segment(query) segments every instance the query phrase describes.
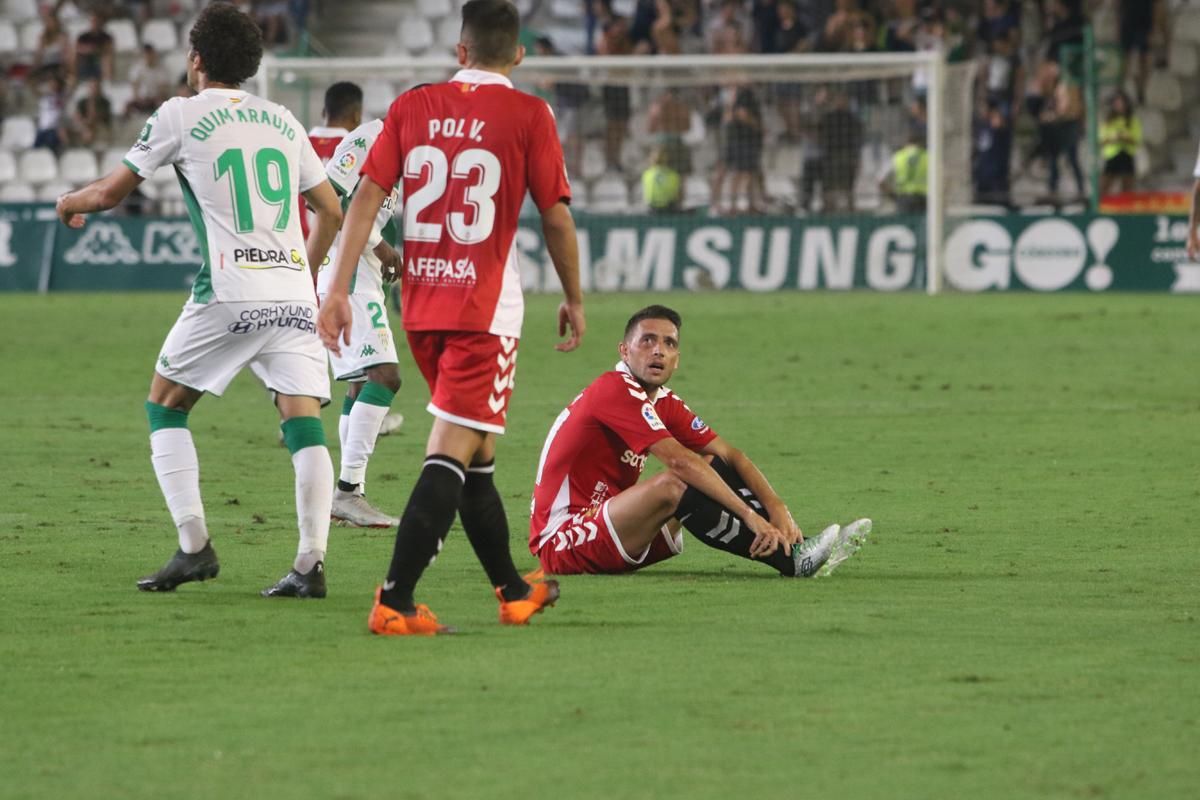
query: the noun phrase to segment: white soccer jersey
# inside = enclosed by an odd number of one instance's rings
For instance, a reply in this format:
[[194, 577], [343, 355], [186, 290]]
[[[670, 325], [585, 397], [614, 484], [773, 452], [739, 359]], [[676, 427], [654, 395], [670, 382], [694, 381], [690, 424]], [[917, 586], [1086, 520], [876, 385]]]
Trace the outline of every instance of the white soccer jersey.
[[[384, 121], [376, 119], [361, 125], [342, 139], [326, 166], [327, 176], [337, 192], [345, 198], [351, 197], [359, 182], [361, 169], [372, 146], [382, 130]], [[365, 250], [360, 256], [350, 287], [351, 293], [368, 293], [382, 296], [381, 263], [373, 251], [382, 239], [395, 248], [398, 238], [393, 214], [400, 198], [398, 187], [393, 187], [391, 193], [384, 201], [376, 217]], [[333, 279], [337, 248], [341, 234], [330, 249], [329, 259], [320, 267], [317, 286], [319, 295], [326, 294]]]
[[324, 169], [303, 128], [287, 109], [240, 90], [209, 88], [191, 98], [169, 98], [150, 118], [123, 163], [141, 177], [148, 178], [161, 166], [173, 165], [183, 190], [185, 202], [200, 245], [203, 261], [193, 286], [193, 300], [198, 303], [218, 302], [315, 300], [296, 201], [297, 194], [313, 188], [326, 179]]

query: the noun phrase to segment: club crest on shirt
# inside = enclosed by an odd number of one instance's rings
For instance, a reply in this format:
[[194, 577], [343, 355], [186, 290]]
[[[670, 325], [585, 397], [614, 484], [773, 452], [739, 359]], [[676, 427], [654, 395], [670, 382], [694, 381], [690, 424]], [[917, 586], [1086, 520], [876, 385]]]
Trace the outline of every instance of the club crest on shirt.
[[691, 423], [692, 430], [699, 432], [704, 430], [708, 427], [702, 419], [698, 417], [694, 417]]
[[656, 431], [665, 430], [665, 426], [662, 422], [657, 414], [655, 409], [652, 404], [647, 402], [642, 407], [641, 412], [644, 419], [650, 428]]

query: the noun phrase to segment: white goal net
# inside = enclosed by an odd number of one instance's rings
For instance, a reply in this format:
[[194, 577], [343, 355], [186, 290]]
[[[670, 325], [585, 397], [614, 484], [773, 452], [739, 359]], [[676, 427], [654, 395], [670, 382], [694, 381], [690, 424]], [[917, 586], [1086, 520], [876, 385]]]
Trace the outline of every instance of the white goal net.
[[[946, 206], [970, 202], [972, 66], [947, 66], [938, 53], [768, 56], [530, 56], [511, 75], [517, 88], [543, 97], [555, 111], [571, 183], [586, 289], [740, 288], [755, 291], [795, 288], [937, 289]], [[306, 125], [319, 125], [323, 91], [334, 81], [354, 81], [364, 89], [365, 118], [382, 116], [397, 95], [417, 84], [447, 80], [458, 66], [450, 58], [369, 58], [284, 59], [267, 56], [257, 77], [257, 92], [290, 108]], [[527, 289], [554, 289], [555, 279], [542, 249], [535, 217], [518, 234]]]

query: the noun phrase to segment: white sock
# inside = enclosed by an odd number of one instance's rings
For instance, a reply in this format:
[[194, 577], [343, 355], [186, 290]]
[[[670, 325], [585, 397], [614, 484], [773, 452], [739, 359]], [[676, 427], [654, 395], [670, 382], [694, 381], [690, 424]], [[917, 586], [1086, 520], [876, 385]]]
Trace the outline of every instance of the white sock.
[[291, 455], [295, 472], [296, 505], [300, 538], [295, 570], [306, 573], [311, 570], [311, 563], [324, 559], [328, 539], [333, 489], [333, 468], [328, 449], [323, 445], [306, 447]]
[[389, 407], [359, 401], [355, 403], [348, 418], [348, 423], [344, 432], [339, 428], [341, 439], [341, 466], [340, 481], [351, 484], [364, 484], [368, 461], [373, 452], [383, 420], [389, 412]]
[[339, 418], [338, 428], [339, 440], [343, 454], [345, 449], [345, 444], [347, 440], [350, 422], [350, 414], [342, 414]]
[[199, 471], [198, 458], [190, 431], [186, 428], [164, 428], [151, 433], [152, 464], [168, 508], [177, 527], [180, 549], [189, 554], [196, 553], [203, 549], [209, 540], [199, 486]]

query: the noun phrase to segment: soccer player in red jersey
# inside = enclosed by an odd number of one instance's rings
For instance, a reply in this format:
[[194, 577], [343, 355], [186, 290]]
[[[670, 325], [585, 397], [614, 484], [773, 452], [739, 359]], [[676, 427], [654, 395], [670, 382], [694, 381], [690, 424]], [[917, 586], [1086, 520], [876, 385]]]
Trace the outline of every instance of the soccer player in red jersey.
[[[363, 107], [363, 92], [359, 86], [351, 82], [339, 82], [333, 84], [326, 90], [322, 115], [322, 125], [309, 129], [309, 138], [322, 164], [327, 164], [346, 135], [362, 123]], [[306, 239], [309, 231], [309, 222], [306, 207], [302, 197], [299, 202], [301, 227]]]
[[[771, 566], [787, 577], [811, 577], [824, 566], [830, 570], [855, 552], [871, 529], [871, 520], [861, 519], [844, 527], [832, 525], [807, 543], [786, 505], [751, 459], [720, 437], [665, 385], [678, 365], [681, 318], [675, 311], [655, 304], [632, 315], [619, 348], [621, 363], [588, 386], [555, 420], [542, 449], [535, 484], [529, 546], [547, 573], [558, 574], [630, 572], [671, 557], [682, 550], [681, 526], [712, 547]], [[668, 471], [638, 483], [648, 453], [664, 463]]]
[[449, 82], [412, 88], [393, 103], [366, 163], [342, 230], [335, 276], [320, 313], [318, 328], [327, 346], [337, 353], [350, 328], [349, 282], [378, 208], [393, 186], [403, 177], [403, 322], [412, 354], [433, 393], [428, 409], [435, 418], [427, 445], [424, 465], [399, 524], [391, 566], [369, 619], [372, 632], [391, 635], [444, 633], [449, 631], [412, 598], [417, 581], [439, 551], [456, 513], [499, 598], [501, 623], [521, 624], [558, 598], [556, 581], [525, 583], [512, 564], [506, 515], [493, 481], [496, 436], [504, 432], [524, 310], [514, 241], [521, 204], [529, 191], [541, 214], [543, 234], [566, 298], [558, 310], [559, 333], [570, 337], [555, 348], [567, 352], [577, 347], [585, 330], [575, 228], [568, 208], [570, 193], [553, 115], [546, 102], [513, 89], [507, 76], [525, 55], [518, 42], [519, 14], [508, 0], [471, 0], [464, 5], [458, 59], [463, 68]]

